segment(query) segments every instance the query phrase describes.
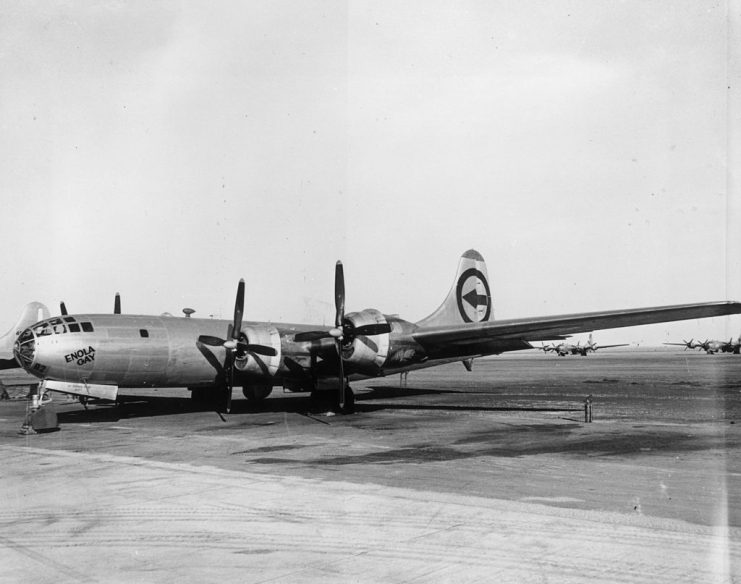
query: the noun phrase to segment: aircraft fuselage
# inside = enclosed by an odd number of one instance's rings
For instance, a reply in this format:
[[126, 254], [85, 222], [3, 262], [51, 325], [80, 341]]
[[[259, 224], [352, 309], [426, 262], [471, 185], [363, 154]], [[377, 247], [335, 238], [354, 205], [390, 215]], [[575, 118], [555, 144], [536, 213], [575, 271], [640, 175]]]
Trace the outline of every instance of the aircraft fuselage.
[[[196, 340], [203, 335], [225, 338], [231, 321], [164, 316], [116, 315], [88, 314], [59, 317], [40, 322], [21, 333], [16, 349], [17, 358], [27, 370], [40, 378], [72, 383], [112, 385], [120, 387], [197, 387], [214, 385], [225, 362], [226, 348], [206, 346]], [[325, 379], [330, 387], [336, 386], [338, 360], [333, 339], [296, 343], [293, 338], [296, 333], [317, 329], [314, 325], [244, 322], [242, 329], [249, 342], [274, 347], [275, 356], [246, 355], [236, 363], [235, 383], [239, 385], [257, 384], [284, 385], [295, 390], [319, 389]], [[343, 349], [347, 378], [358, 379], [384, 375], [482, 355], [529, 348], [529, 344], [521, 340], [486, 342], [478, 346], [426, 348], [414, 340], [416, 325], [398, 318], [383, 315], [391, 327], [391, 333], [354, 339], [351, 345]]]

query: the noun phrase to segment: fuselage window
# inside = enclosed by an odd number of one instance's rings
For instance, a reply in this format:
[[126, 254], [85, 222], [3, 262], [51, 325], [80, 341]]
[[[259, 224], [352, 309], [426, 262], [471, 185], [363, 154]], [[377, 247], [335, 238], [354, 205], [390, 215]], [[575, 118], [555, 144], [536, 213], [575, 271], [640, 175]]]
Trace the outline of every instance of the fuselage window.
[[148, 330], [144, 329], [140, 329], [140, 336], [144, 338], [148, 338], [149, 336]]
[[56, 324], [53, 326], [54, 334], [59, 334], [66, 333], [66, 326], [62, 324]]
[[76, 323], [69, 323], [68, 328], [71, 333], [75, 333], [80, 332], [80, 325]]
[[74, 317], [64, 317], [63, 320], [68, 323], [74, 323], [75, 321]]
[[94, 330], [91, 322], [83, 322], [81, 323], [82, 331], [85, 332], [93, 332]]

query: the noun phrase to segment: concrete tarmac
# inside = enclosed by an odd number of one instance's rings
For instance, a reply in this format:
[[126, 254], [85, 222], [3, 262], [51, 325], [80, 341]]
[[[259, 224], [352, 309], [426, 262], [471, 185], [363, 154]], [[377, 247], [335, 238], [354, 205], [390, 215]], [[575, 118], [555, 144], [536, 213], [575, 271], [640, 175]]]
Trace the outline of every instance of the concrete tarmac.
[[[410, 374], [404, 389], [398, 376], [355, 384], [358, 414], [329, 417], [313, 411], [306, 395], [276, 393], [257, 408], [237, 399], [229, 416], [193, 408], [185, 390], [126, 391], [120, 405], [83, 406], [58, 394], [53, 397], [61, 430], [27, 437], [17, 435], [27, 403], [22, 398], [0, 403], [0, 455], [4, 464], [0, 489], [0, 582], [495, 582], [736, 582], [741, 578], [741, 358], [733, 355], [710, 356], [689, 352], [617, 352], [562, 358], [533, 352], [478, 360], [469, 374], [460, 363]], [[592, 394], [594, 423], [584, 424], [583, 399]], [[27, 383], [4, 372], [6, 383]], [[19, 385], [11, 395], [22, 396], [26, 388]]]

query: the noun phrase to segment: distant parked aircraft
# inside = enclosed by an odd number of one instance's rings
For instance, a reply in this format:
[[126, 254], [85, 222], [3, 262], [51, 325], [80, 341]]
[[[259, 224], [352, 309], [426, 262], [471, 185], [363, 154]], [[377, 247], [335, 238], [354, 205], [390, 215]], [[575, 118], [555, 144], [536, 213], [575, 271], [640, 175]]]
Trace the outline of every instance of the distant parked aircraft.
[[562, 357], [571, 354], [577, 354], [577, 346], [570, 343], [562, 342], [558, 344], [553, 343], [550, 345], [543, 345], [542, 343], [539, 349], [546, 353], [551, 352], [555, 352], [557, 355]]
[[741, 334], [738, 339], [734, 342], [732, 338], [728, 341], [708, 340], [698, 346], [707, 352], [707, 354], [714, 354], [719, 352], [739, 354], [741, 347]]
[[722, 350], [725, 352], [736, 354], [741, 354], [741, 333], [738, 338], [734, 342], [731, 338]]
[[703, 342], [691, 340], [680, 343], [662, 343], [666, 345], [672, 345], [683, 346], [687, 349], [702, 349], [708, 354], [715, 354], [720, 352], [737, 354], [741, 353], [741, 334], [735, 342], [732, 338], [727, 341], [711, 340], [707, 339]]
[[600, 349], [615, 347], [626, 346], [629, 344], [599, 345], [593, 341], [592, 333], [590, 333], [587, 343], [582, 346], [579, 341], [575, 344], [563, 342], [558, 344], [542, 345], [538, 348], [546, 353], [553, 351], [559, 356], [574, 355], [588, 356], [586, 355], [590, 352], [595, 352]]
[[702, 347], [702, 343], [698, 341], [694, 341], [694, 339], [690, 339], [689, 341], [683, 340], [683, 343], [669, 343], [665, 342], [664, 345], [683, 346], [686, 348], [683, 350], [691, 349], [693, 350], [697, 348]]
[[591, 332], [586, 345], [581, 346], [577, 342], [577, 348], [579, 355], [586, 356], [590, 352], [595, 352], [599, 349], [611, 348], [615, 347], [628, 346], [629, 344], [600, 345], [599, 345], [593, 341]]

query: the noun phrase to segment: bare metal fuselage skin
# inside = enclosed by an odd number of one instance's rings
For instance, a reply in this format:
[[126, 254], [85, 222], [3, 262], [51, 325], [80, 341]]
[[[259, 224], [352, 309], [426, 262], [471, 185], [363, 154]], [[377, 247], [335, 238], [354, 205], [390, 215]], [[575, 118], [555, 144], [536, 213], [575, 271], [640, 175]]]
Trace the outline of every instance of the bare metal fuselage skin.
[[[204, 346], [196, 341], [201, 335], [226, 336], [231, 321], [164, 316], [89, 314], [50, 319], [28, 328], [18, 346], [19, 360], [27, 371], [41, 378], [73, 383], [113, 385], [123, 388], [160, 387], [189, 387], [214, 386], [225, 361], [226, 351], [223, 347]], [[236, 364], [235, 385], [283, 385], [297, 391], [336, 387], [338, 361], [333, 339], [296, 343], [293, 338], [296, 333], [317, 329], [310, 325], [244, 322], [244, 329], [251, 341], [274, 346], [277, 355], [269, 357], [250, 355]], [[344, 371], [348, 377], [355, 380], [411, 370], [488, 354], [531, 348], [527, 342], [519, 340], [483, 342], [474, 346], [423, 347], [412, 337], [417, 325], [397, 318], [383, 315], [392, 328], [390, 333], [364, 339], [364, 345], [380, 345], [378, 337], [385, 337], [385, 356], [370, 368], [346, 362]]]

